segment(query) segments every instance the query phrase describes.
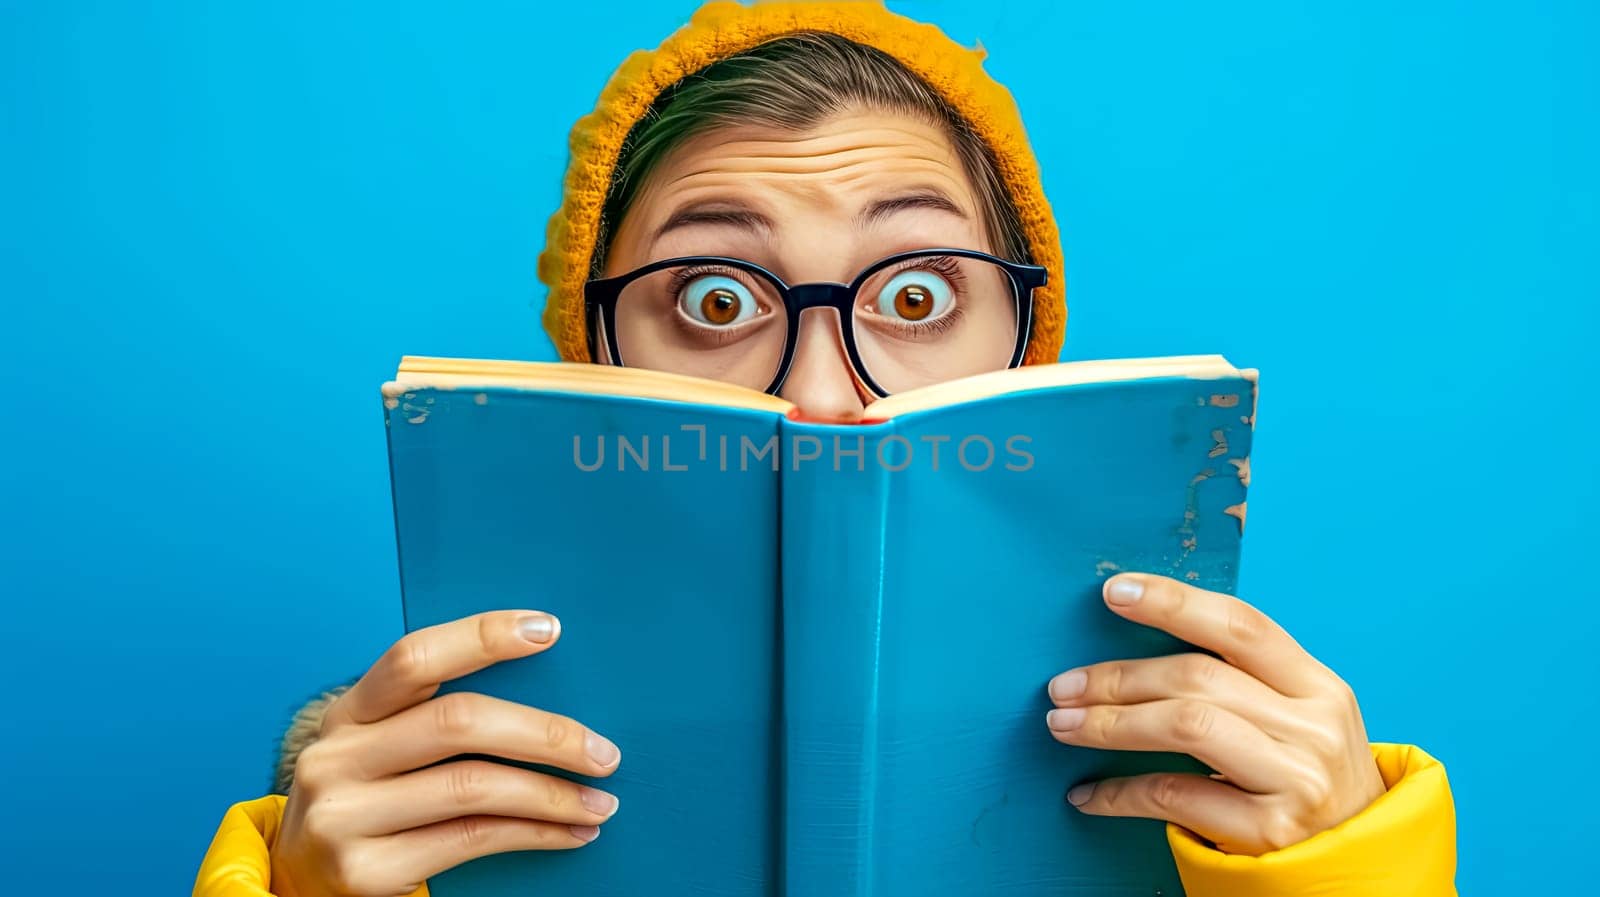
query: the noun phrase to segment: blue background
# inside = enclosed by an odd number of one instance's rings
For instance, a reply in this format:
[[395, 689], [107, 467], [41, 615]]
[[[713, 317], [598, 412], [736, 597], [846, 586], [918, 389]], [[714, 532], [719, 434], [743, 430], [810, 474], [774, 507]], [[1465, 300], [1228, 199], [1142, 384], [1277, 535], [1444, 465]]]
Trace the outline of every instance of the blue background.
[[[481, 4], [450, 10], [424, 3], [125, 4], [0, 2], [0, 510], [6, 712], [5, 885], [14, 892], [184, 893], [223, 808], [265, 791], [275, 743], [291, 710], [317, 688], [361, 671], [401, 630], [378, 386], [402, 353], [548, 358], [534, 264], [565, 160], [565, 134], [628, 50], [656, 43], [690, 11], [679, 3]], [[1264, 370], [1242, 594], [1262, 604], [1357, 688], [1374, 739], [1419, 742], [1448, 763], [1460, 813], [1460, 882], [1465, 893], [1577, 893], [1591, 882], [1597, 658], [1595, 379], [1600, 80], [1593, 4], [1363, 3], [895, 3], [991, 50], [990, 69], [1020, 100], [1064, 234], [1071, 311], [1066, 354], [1073, 358], [1215, 351]]]

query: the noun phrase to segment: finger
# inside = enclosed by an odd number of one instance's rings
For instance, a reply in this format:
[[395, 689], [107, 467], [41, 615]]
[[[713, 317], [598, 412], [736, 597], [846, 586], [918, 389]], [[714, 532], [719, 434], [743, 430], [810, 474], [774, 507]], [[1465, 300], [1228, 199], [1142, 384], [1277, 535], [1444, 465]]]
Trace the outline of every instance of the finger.
[[612, 816], [619, 801], [609, 793], [552, 775], [482, 760], [461, 760], [393, 777], [371, 784], [358, 812], [352, 814], [352, 833], [362, 835], [387, 835], [463, 816], [502, 816], [575, 825], [599, 825]]
[[565, 850], [583, 846], [599, 836], [598, 827], [572, 826], [559, 823], [492, 816], [467, 816], [425, 826], [380, 839], [376, 844], [372, 857], [374, 867], [385, 869], [387, 874], [415, 890], [427, 879], [469, 860], [498, 853], [531, 850]]
[[1049, 682], [1047, 691], [1056, 707], [1080, 707], [1096, 705], [1128, 705], [1174, 698], [1198, 699], [1222, 707], [1273, 732], [1285, 722], [1292, 712], [1285, 698], [1250, 675], [1212, 656], [1196, 653], [1099, 663], [1061, 673]]
[[1334, 674], [1304, 651], [1293, 638], [1264, 613], [1235, 597], [1199, 589], [1169, 578], [1145, 574], [1120, 574], [1106, 581], [1103, 598], [1113, 611], [1133, 621], [1161, 629], [1181, 639], [1211, 651], [1281, 693], [1292, 696], [1306, 696], [1326, 691]]
[[617, 769], [621, 752], [613, 743], [570, 718], [498, 698], [465, 692], [443, 695], [362, 729], [352, 736], [350, 756], [360, 758], [360, 774], [371, 779], [413, 770], [462, 754], [485, 754], [512, 760], [542, 764], [589, 776], [607, 776]]
[[1081, 784], [1069, 790], [1066, 800], [1083, 813], [1100, 816], [1149, 818], [1174, 823], [1190, 830], [1231, 853], [1256, 841], [1254, 819], [1262, 814], [1261, 799], [1231, 786], [1200, 775], [1160, 773]]
[[1283, 791], [1312, 771], [1304, 769], [1280, 743], [1238, 715], [1200, 700], [1172, 699], [1127, 706], [1104, 705], [1051, 710], [1046, 719], [1054, 738], [1065, 743], [1101, 749], [1174, 752], [1190, 755], [1230, 778], [1247, 791], [1266, 793]]
[[538, 653], [552, 646], [561, 637], [560, 623], [554, 616], [536, 611], [516, 610], [489, 612], [414, 631], [395, 642], [355, 685], [330, 707], [328, 727], [342, 722], [371, 723], [388, 717], [431, 698], [442, 684], [500, 662]]

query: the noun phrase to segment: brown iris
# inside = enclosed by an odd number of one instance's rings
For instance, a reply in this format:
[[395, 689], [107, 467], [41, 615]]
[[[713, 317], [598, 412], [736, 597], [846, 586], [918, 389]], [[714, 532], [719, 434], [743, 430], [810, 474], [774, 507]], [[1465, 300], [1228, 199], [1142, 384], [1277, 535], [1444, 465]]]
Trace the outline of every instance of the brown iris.
[[738, 318], [741, 308], [741, 298], [731, 290], [718, 288], [707, 291], [701, 301], [701, 311], [705, 320], [713, 324], [722, 325], [731, 323]]
[[894, 297], [894, 306], [897, 313], [903, 319], [917, 321], [924, 319], [930, 314], [934, 306], [934, 299], [930, 291], [923, 286], [908, 284], [897, 291]]

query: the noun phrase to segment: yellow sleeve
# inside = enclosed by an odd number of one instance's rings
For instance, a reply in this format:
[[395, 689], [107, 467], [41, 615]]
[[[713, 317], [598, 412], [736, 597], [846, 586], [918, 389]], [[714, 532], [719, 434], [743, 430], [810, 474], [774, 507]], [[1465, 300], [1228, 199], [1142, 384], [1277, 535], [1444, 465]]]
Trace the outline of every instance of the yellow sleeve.
[[[193, 893], [194, 897], [270, 897], [271, 860], [270, 851], [278, 832], [286, 799], [283, 795], [269, 795], [255, 800], [238, 803], [228, 809], [201, 864]], [[410, 897], [428, 897], [428, 888], [424, 885]]]
[[[1182, 828], [1168, 826], [1168, 838], [1188, 897], [1292, 897], [1301, 893], [1323, 897], [1455, 897], [1455, 825], [1453, 804], [1443, 765], [1416, 747], [1374, 744], [1373, 752], [1388, 790], [1366, 810], [1338, 826], [1291, 847], [1256, 857], [1224, 855]], [[193, 897], [268, 897], [270, 890], [270, 846], [278, 833], [285, 797], [271, 795], [229, 808], [199, 869]], [[428, 897], [425, 885], [411, 897]]]
[[1417, 747], [1379, 744], [1371, 747], [1388, 791], [1358, 815], [1299, 844], [1256, 857], [1228, 855], [1218, 851], [1183, 828], [1168, 825], [1168, 839], [1188, 897], [1292, 897], [1299, 894], [1320, 897], [1455, 897], [1455, 812], [1443, 765]]

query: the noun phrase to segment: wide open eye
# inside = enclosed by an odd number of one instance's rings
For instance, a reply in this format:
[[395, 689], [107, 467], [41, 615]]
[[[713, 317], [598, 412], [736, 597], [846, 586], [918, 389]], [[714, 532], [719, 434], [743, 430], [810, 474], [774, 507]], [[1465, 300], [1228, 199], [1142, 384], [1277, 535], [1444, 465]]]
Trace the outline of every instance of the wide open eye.
[[947, 313], [952, 305], [954, 292], [949, 281], [933, 270], [915, 269], [901, 272], [888, 281], [878, 292], [874, 300], [875, 309], [880, 315], [913, 323], [935, 319]]
[[726, 275], [709, 274], [694, 277], [679, 290], [678, 304], [681, 311], [697, 323], [713, 328], [725, 328], [750, 320], [760, 311], [757, 301], [747, 286]]

